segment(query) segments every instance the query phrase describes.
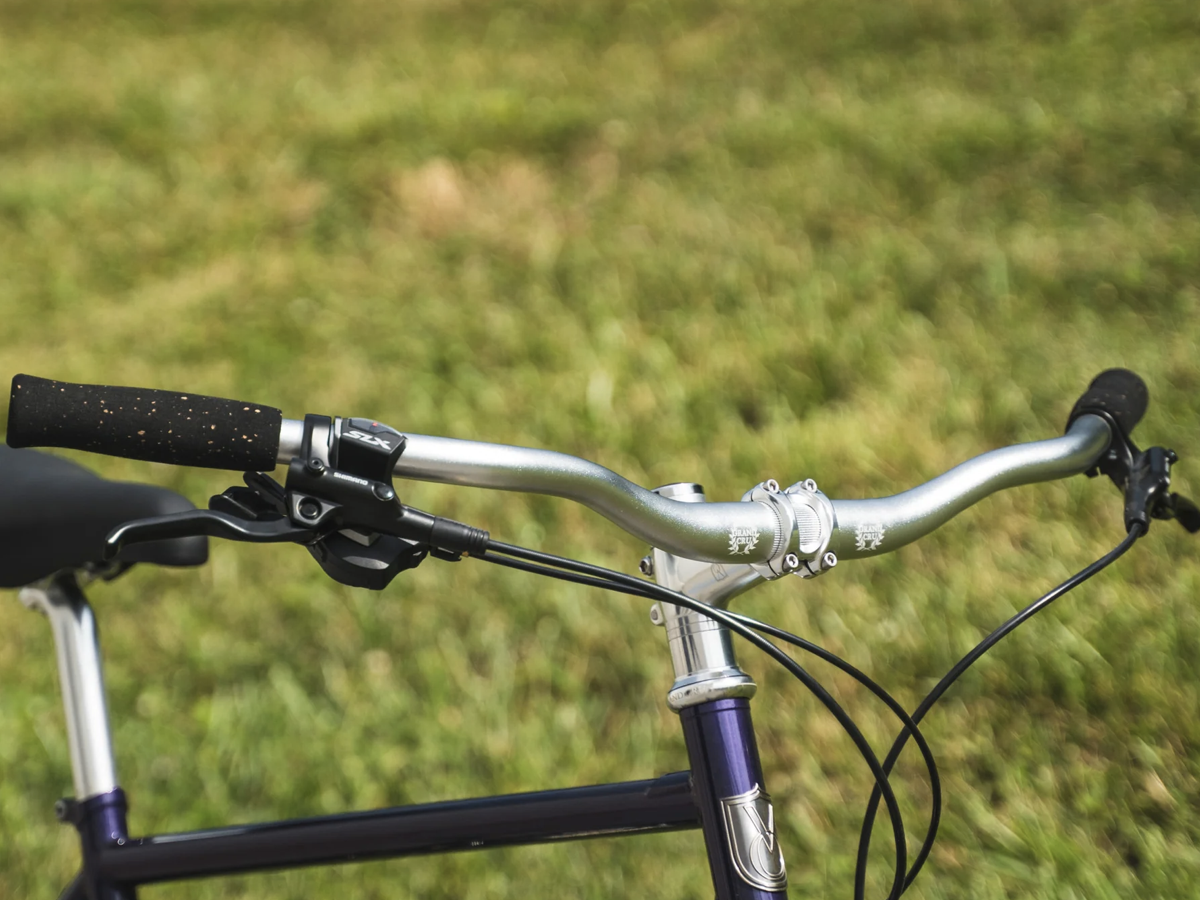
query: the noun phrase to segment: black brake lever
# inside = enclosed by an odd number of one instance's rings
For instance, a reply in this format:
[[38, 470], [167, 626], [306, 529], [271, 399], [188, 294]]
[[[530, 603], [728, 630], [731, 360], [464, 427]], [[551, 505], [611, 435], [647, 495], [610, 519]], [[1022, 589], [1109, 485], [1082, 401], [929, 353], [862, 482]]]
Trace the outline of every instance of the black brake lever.
[[1177, 519], [1191, 534], [1200, 531], [1200, 510], [1188, 499], [1169, 492], [1171, 467], [1179, 459], [1174, 450], [1154, 446], [1142, 452], [1131, 439], [1132, 431], [1144, 415], [1149, 401], [1148, 389], [1140, 377], [1127, 369], [1110, 369], [1099, 374], [1076, 403], [1068, 420], [1068, 427], [1082, 415], [1099, 416], [1108, 423], [1111, 434], [1110, 446], [1086, 473], [1091, 478], [1103, 473], [1109, 477], [1125, 498], [1124, 520], [1127, 531], [1138, 525], [1143, 535], [1148, 531], [1151, 519]]
[[245, 487], [235, 486], [209, 499], [209, 508], [129, 522], [113, 530], [105, 541], [104, 560], [111, 559], [130, 543], [200, 535], [256, 543], [292, 542], [306, 545], [326, 573], [342, 584], [379, 590], [387, 586], [398, 572], [414, 567], [431, 554], [443, 560], [456, 560], [468, 553], [480, 555], [487, 551], [488, 532], [401, 504], [389, 480], [406, 441], [397, 431], [367, 420], [353, 419], [327, 451], [328, 461], [315, 452], [314, 436], [319, 426], [329, 433], [334, 421], [326, 417], [306, 416], [301, 455], [292, 459], [284, 485], [264, 473], [250, 470], [244, 474]]
[[106, 538], [103, 557], [105, 561], [113, 559], [125, 545], [150, 541], [201, 535], [255, 543], [293, 542], [305, 544], [320, 536], [311, 529], [295, 526], [287, 519], [275, 518], [264, 521], [251, 521], [218, 511], [197, 509], [173, 514], [131, 521], [116, 527]]
[[1152, 447], [1133, 456], [1125, 484], [1125, 524], [1128, 531], [1136, 524], [1141, 526], [1143, 533], [1149, 528], [1150, 517], [1162, 520], [1175, 519], [1187, 530], [1192, 533], [1200, 532], [1200, 510], [1190, 500], [1175, 493], [1167, 492], [1170, 485], [1170, 468], [1179, 458], [1173, 450], [1157, 447]]
[[1173, 517], [1190, 533], [1200, 532], [1200, 509], [1190, 500], [1176, 493], [1171, 493], [1167, 498], [1165, 504], [1169, 509]]

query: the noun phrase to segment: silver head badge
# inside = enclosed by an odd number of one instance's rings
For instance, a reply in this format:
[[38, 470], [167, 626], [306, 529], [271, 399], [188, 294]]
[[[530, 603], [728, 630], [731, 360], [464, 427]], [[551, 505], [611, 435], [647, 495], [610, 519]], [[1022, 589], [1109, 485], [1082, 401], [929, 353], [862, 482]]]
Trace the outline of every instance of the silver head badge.
[[787, 885], [786, 868], [775, 830], [774, 815], [769, 796], [757, 785], [747, 793], [720, 799], [731, 856], [737, 872], [746, 883], [762, 890], [775, 892], [784, 890]]

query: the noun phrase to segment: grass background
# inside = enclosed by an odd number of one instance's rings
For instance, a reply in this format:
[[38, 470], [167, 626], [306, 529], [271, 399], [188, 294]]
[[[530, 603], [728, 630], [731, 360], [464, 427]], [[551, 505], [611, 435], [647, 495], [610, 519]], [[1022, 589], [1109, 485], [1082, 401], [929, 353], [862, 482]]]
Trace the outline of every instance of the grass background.
[[[1124, 364], [1146, 376], [1154, 399], [1140, 437], [1179, 448], [1178, 483], [1200, 494], [1200, 8], [1191, 0], [743, 0], [739, 2], [232, 0], [0, 0], [0, 357], [9, 373], [247, 396], [286, 410], [374, 416], [406, 430], [559, 449], [602, 462], [645, 485], [697, 479], [714, 499], [732, 499], [758, 480], [814, 477], [836, 498], [890, 494], [993, 446], [1057, 434], [1074, 399], [1099, 369]], [[101, 622], [118, 761], [136, 833], [652, 775], [687, 765], [678, 727], [663, 702], [670, 662], [643, 602], [472, 565], [427, 564], [378, 595], [330, 584], [300, 549], [215, 545], [203, 571], [137, 571], [91, 592]], [[1159, 524], [1133, 554], [1000, 646], [956, 689], [927, 725], [949, 793], [941, 840], [915, 897], [1189, 897], [1200, 892], [1200, 621], [1195, 538]], [[792, 578], [740, 599], [736, 607], [821, 641], [878, 677], [910, 706], [986, 631], [1120, 538], [1120, 500], [1109, 484], [1080, 478], [992, 497], [921, 543], [806, 584]], [[481, 853], [147, 888], [144, 897], [705, 897], [712, 891], [694, 833]], [[53, 897], [78, 865], [73, 836], [51, 813], [71, 782], [49, 632], [7, 594], [0, 648], [0, 897]], [[748, 649], [742, 661], [762, 684], [755, 712], [795, 897], [846, 897], [868, 774], [835, 722]], [[590, 513], [558, 500], [402, 483], [408, 502], [488, 527], [496, 536], [632, 570], [645, 549]], [[169, 484], [199, 503], [231, 482], [222, 474], [87, 457], [105, 476]], [[895, 727], [862, 692], [818, 669], [878, 743]], [[911, 765], [905, 803], [917, 815], [927, 794]], [[887, 839], [880, 835], [873, 889], [883, 891]]]

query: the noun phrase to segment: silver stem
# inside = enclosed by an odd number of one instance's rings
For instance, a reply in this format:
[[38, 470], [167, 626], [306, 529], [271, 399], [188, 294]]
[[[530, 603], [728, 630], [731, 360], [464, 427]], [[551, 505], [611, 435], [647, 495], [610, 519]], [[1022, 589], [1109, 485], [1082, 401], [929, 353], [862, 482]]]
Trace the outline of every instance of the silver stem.
[[[730, 633], [725, 627], [693, 610], [663, 601], [660, 605], [676, 678], [667, 696], [668, 705], [676, 711], [713, 700], [737, 697], [751, 698], [757, 689], [754, 681], [737, 666]], [[653, 552], [654, 578], [661, 585], [675, 591], [684, 590], [693, 569], [709, 569], [717, 567], [681, 558], [656, 548]], [[697, 484], [679, 483], [656, 488], [656, 495], [696, 507], [705, 503], [703, 489]]]
[[60, 681], [66, 718], [75, 795], [81, 801], [113, 790], [118, 786], [107, 714], [97, 629], [92, 611], [73, 575], [60, 575], [49, 581], [21, 589], [19, 597], [23, 604], [44, 614], [50, 621], [55, 641]]

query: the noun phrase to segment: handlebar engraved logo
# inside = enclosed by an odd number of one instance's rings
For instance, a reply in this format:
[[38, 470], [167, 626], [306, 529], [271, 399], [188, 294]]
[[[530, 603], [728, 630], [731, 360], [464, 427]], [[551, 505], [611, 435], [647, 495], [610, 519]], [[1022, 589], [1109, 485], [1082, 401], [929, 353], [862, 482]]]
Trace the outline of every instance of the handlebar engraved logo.
[[769, 796], [756, 784], [753, 789], [745, 793], [720, 800], [731, 856], [735, 868], [744, 881], [758, 889], [775, 892], [784, 890], [787, 885], [786, 867], [775, 832], [773, 808]]
[[759, 532], [752, 527], [748, 526], [735, 526], [730, 529], [729, 536], [729, 550], [731, 554], [749, 555], [756, 546], [759, 540]]
[[883, 524], [864, 524], [856, 527], [855, 532], [856, 541], [855, 550], [860, 551], [872, 551], [878, 549], [885, 537], [885, 530]]

